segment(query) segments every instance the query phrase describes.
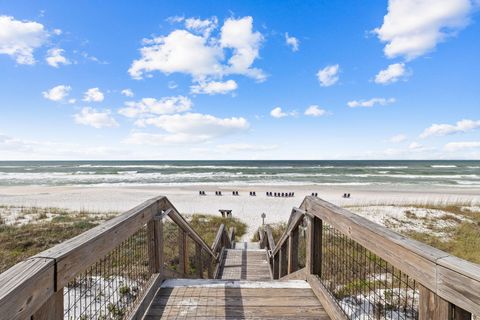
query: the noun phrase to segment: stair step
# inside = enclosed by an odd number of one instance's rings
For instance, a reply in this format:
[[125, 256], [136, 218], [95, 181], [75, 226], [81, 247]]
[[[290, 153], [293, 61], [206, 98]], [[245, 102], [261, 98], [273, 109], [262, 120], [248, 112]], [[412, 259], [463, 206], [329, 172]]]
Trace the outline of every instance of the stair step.
[[265, 288], [306, 289], [310, 289], [310, 285], [304, 280], [278, 280], [260, 281], [238, 280], [207, 279], [169, 279], [162, 282], [161, 288], [174, 288], [178, 287], [195, 288]]

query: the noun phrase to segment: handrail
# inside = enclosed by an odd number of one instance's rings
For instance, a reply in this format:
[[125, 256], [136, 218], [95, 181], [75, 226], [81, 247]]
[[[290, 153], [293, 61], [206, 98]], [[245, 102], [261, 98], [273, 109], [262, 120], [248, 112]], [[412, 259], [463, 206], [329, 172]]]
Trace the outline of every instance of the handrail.
[[[184, 233], [183, 238], [190, 237], [196, 245], [196, 260], [199, 277], [201, 269], [207, 266], [211, 277], [210, 262], [205, 266], [203, 259], [218, 263], [218, 247], [214, 250], [206, 244], [202, 238], [182, 216], [166, 197], [160, 196], [146, 201], [132, 209], [77, 236], [40, 253], [12, 267], [0, 275], [0, 314], [10, 319], [43, 318], [46, 311], [51, 319], [63, 319], [63, 288], [78, 275], [100, 260], [119, 246], [142, 230], [143, 234], [147, 234], [142, 243], [148, 246], [147, 260], [149, 258], [150, 272], [154, 281], [158, 280], [160, 275], [163, 279], [179, 274], [163, 267], [163, 225], [162, 218], [168, 216], [179, 228]], [[221, 246], [228, 246], [229, 239], [222, 224], [222, 237]], [[179, 242], [180, 250], [184, 260], [187, 255], [186, 240], [183, 240], [183, 244]], [[202, 252], [207, 254], [207, 258], [202, 258]]]
[[275, 247], [272, 251], [273, 255], [277, 254], [280, 249], [288, 238], [293, 229], [294, 229], [301, 223], [303, 218], [306, 212], [298, 208], [293, 208], [290, 218], [289, 223], [285, 231], [282, 235], [280, 239], [277, 243]]
[[326, 222], [397, 268], [412, 277], [435, 294], [457, 306], [475, 314], [480, 314], [480, 265], [469, 262], [432, 247], [399, 234], [358, 215], [316, 197], [307, 196], [301, 206], [306, 212]]
[[219, 247], [222, 246], [223, 238], [223, 236], [225, 232], [225, 225], [223, 224], [221, 224], [218, 230], [214, 241], [211, 248], [213, 252], [218, 252]]

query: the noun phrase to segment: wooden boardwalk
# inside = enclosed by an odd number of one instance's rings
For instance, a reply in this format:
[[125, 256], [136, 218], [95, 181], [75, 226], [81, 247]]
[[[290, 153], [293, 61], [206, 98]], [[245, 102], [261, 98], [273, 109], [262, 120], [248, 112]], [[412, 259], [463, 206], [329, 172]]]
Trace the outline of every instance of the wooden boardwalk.
[[[292, 319], [330, 319], [323, 307], [307, 282], [302, 280], [272, 280], [272, 276], [268, 262], [267, 253], [265, 249], [243, 249], [237, 242], [236, 249], [226, 249], [220, 268], [217, 280], [189, 279], [175, 279], [165, 281], [156, 295], [145, 316], [144, 320], [171, 319]], [[253, 247], [249, 243], [247, 247]]]

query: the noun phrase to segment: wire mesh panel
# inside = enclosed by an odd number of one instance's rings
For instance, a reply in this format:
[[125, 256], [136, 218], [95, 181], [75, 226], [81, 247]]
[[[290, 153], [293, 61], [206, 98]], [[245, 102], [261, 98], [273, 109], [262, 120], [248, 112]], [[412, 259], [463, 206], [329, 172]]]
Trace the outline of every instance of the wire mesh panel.
[[163, 252], [164, 267], [171, 270], [177, 271], [179, 263], [179, 227], [168, 217], [164, 218], [163, 231], [163, 239], [164, 243]]
[[111, 320], [124, 319], [140, 300], [151, 278], [152, 273], [149, 264], [149, 245], [147, 227], [144, 226], [104, 257], [91, 266], [84, 272], [76, 277], [64, 287], [64, 319], [86, 319]]
[[418, 319], [418, 287], [414, 280], [390, 264], [329, 225], [324, 223], [322, 235], [322, 251], [321, 280], [345, 314], [348, 319], [368, 320], [373, 319], [392, 319], [401, 320]]

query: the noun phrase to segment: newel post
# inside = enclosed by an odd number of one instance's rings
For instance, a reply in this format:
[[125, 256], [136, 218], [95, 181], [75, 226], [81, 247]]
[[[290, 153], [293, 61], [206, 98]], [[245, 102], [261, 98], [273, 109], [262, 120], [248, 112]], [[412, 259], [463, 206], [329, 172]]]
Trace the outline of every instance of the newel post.
[[149, 221], [147, 225], [149, 244], [149, 262], [152, 273], [161, 273], [163, 266], [163, 223], [162, 214], [163, 213], [159, 212], [154, 215], [153, 219]]
[[471, 313], [468, 312], [456, 306], [445, 300], [427, 288], [419, 284], [419, 320], [468, 320], [472, 319]]
[[288, 274], [297, 271], [298, 267], [298, 253], [299, 235], [299, 231], [298, 227], [293, 230], [289, 236], [288, 245]]
[[307, 215], [306, 217], [307, 221], [306, 244], [306, 267], [308, 273], [317, 275], [321, 275], [322, 248], [322, 241], [323, 223], [321, 219]]

